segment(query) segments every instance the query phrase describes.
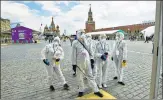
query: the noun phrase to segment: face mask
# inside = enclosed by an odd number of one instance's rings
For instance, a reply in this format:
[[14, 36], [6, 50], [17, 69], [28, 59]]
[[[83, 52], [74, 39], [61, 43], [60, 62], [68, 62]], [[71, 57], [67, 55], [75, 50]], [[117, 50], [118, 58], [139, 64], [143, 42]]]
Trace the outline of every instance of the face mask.
[[93, 40], [89, 37], [89, 38], [86, 39], [89, 41]]
[[59, 43], [59, 41], [57, 40], [55, 40], [53, 41]]
[[79, 41], [83, 42], [83, 38], [79, 38]]
[[117, 33], [116, 36], [116, 41], [120, 41], [120, 34]]
[[103, 42], [107, 39], [104, 38], [100, 40], [102, 41]]
[[80, 38], [81, 37], [83, 33], [82, 32], [78, 32], [76, 36], [78, 37], [76, 38]]
[[119, 40], [119, 37], [116, 37], [116, 40]]
[[59, 45], [60, 44], [56, 43], [55, 42], [54, 47], [58, 47]]

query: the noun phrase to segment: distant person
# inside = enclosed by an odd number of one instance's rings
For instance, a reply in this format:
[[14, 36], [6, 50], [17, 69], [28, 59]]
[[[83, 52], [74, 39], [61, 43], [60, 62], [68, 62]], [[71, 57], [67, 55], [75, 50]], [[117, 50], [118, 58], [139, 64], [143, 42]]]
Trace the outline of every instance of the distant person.
[[51, 42], [52, 43], [54, 39], [54, 38], [52, 35]]
[[71, 45], [72, 46], [73, 39], [70, 38], [72, 37], [69, 38]]
[[49, 43], [51, 43], [50, 37], [48, 37]]
[[149, 42], [149, 37], [148, 39], [147, 35], [144, 43], [149, 43], [148, 40]]
[[5, 37], [5, 43], [7, 43], [7, 39]]
[[141, 36], [141, 41], [143, 37], [141, 34], [140, 38]]

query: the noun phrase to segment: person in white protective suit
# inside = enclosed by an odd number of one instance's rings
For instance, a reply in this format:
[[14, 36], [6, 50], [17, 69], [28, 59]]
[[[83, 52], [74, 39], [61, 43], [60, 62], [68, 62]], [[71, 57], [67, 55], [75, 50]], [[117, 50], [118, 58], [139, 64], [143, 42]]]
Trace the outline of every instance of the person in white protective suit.
[[95, 44], [93, 40], [92, 41], [92, 36], [90, 34], [86, 34], [87, 44], [88, 42], [88, 48], [90, 59], [91, 64], [92, 72], [93, 77], [96, 78], [97, 74], [97, 67], [95, 63], [94, 52], [95, 54]]
[[96, 45], [95, 55], [96, 59], [96, 64], [98, 68], [99, 73], [98, 86], [100, 88], [104, 87], [105, 88], [107, 87], [106, 82], [107, 80], [106, 79], [108, 71], [108, 67], [110, 66], [108, 66], [111, 60], [112, 55], [111, 54], [111, 50], [108, 44], [107, 45], [106, 36], [105, 34], [101, 34], [99, 37], [99, 41]]
[[125, 84], [123, 81], [123, 72], [125, 67], [121, 65], [123, 64], [121, 63], [126, 63], [127, 57], [127, 45], [125, 41], [123, 40], [124, 38], [124, 32], [120, 30], [120, 32], [119, 30], [116, 34], [116, 41], [115, 46], [113, 52], [113, 59], [115, 63], [116, 67], [115, 68], [116, 70], [115, 71], [116, 77], [115, 75], [114, 79], [118, 79], [118, 83], [122, 85], [126, 85]]
[[44, 67], [46, 67], [48, 75], [48, 82], [50, 86], [50, 90], [52, 91], [56, 90], [55, 89], [53, 85], [54, 75], [54, 71], [58, 77], [61, 81], [65, 90], [68, 90], [69, 88], [69, 87], [66, 81], [65, 82], [65, 78], [62, 73], [60, 66], [60, 59], [61, 61], [64, 57], [64, 53], [62, 47], [60, 45], [60, 39], [59, 37], [55, 37], [54, 40], [54, 42], [50, 44], [47, 45], [42, 49], [41, 54], [43, 58], [43, 62], [47, 65]]
[[84, 78], [86, 77], [88, 81], [89, 86], [91, 87], [94, 92], [94, 94], [100, 97], [103, 97], [103, 94], [100, 93], [94, 78], [92, 74], [92, 69], [91, 67], [89, 54], [87, 50], [86, 49], [88, 44], [86, 38], [85, 33], [84, 35], [84, 30], [79, 30], [77, 33], [78, 40], [74, 40], [72, 47], [72, 65], [75, 66], [76, 66], [77, 76], [77, 81], [79, 86], [79, 90], [78, 97], [80, 97], [84, 95], [84, 91], [85, 87]]

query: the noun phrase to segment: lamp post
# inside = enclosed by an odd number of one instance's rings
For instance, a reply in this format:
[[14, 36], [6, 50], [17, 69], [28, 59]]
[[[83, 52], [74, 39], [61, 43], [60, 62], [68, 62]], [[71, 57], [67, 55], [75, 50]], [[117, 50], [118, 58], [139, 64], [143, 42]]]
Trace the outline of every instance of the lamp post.
[[161, 41], [162, 43], [161, 39], [162, 41], [162, 32], [161, 34], [162, 28], [162, 5], [163, 7], [162, 3], [163, 3], [162, 1], [156, 1], [156, 10], [155, 21], [156, 21], [155, 25], [156, 23], [155, 28], [154, 43], [154, 52], [153, 56], [152, 69], [151, 77], [150, 92], [150, 100], [157, 99], [159, 86], [158, 84], [159, 84], [160, 71], [161, 67], [161, 55], [162, 57], [161, 52], [162, 46]]

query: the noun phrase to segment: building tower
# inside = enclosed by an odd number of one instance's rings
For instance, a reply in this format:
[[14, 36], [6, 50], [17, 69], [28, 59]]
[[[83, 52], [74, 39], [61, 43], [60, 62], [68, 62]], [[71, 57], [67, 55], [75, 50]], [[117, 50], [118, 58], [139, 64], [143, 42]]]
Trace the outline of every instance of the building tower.
[[[53, 18], [52, 16], [52, 20], [51, 23], [49, 27], [46, 25], [44, 28], [44, 34], [47, 36], [60, 36], [60, 32], [58, 24], [57, 27], [54, 22]], [[55, 26], [56, 26], [56, 27], [55, 28]]]
[[60, 33], [59, 26], [58, 24], [56, 27], [56, 35], [60, 37]]
[[55, 25], [53, 20], [53, 16], [52, 18], [51, 25], [52, 30], [55, 30]]
[[90, 8], [88, 14], [88, 20], [86, 22], [86, 33], [89, 32], [93, 32], [95, 29], [95, 21], [93, 21], [93, 19], [92, 15], [93, 17], [91, 9], [91, 5], [90, 3]]
[[48, 28], [47, 24], [44, 28], [44, 34], [47, 34], [49, 29]]

